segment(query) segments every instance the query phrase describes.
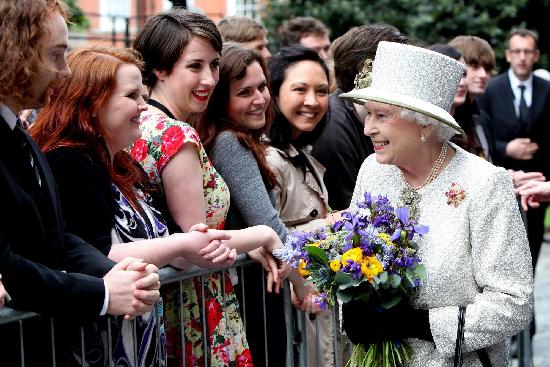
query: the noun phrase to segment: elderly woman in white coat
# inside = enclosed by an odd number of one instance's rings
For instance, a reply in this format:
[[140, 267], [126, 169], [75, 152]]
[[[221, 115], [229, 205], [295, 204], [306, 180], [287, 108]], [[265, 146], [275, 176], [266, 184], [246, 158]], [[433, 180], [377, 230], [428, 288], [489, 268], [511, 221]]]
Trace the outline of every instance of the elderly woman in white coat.
[[419, 254], [427, 270], [427, 276], [416, 295], [399, 311], [380, 314], [369, 313], [365, 305], [354, 303], [344, 309], [344, 327], [353, 343], [376, 342], [367, 328], [375, 326], [381, 329], [376, 335], [383, 339], [406, 339], [414, 352], [411, 367], [452, 366], [457, 334], [459, 307], [466, 306], [464, 321], [464, 366], [508, 366], [509, 338], [529, 324], [533, 310], [533, 282], [529, 248], [514, 193], [511, 177], [504, 169], [496, 167], [449, 142], [452, 135], [463, 132], [448, 112], [463, 71], [462, 64], [445, 56], [417, 47], [386, 42], [380, 42], [372, 70], [368, 76], [372, 81], [369, 87], [354, 90], [341, 96], [364, 104], [367, 110], [364, 131], [374, 144], [375, 153], [365, 160], [358, 175], [351, 205], [361, 200], [365, 192], [386, 195], [393, 204], [408, 206], [420, 223], [429, 227], [429, 233], [419, 240]]

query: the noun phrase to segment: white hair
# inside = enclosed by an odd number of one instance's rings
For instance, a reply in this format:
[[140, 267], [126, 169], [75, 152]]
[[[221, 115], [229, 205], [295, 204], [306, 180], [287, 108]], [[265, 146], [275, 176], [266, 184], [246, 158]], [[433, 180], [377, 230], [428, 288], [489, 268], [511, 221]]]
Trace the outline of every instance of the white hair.
[[404, 108], [398, 107], [400, 110], [400, 117], [409, 120], [418, 124], [422, 126], [427, 126], [432, 125], [434, 128], [434, 132], [435, 136], [439, 142], [446, 142], [450, 140], [458, 132], [446, 124], [436, 119], [423, 114], [419, 112], [414, 111]]

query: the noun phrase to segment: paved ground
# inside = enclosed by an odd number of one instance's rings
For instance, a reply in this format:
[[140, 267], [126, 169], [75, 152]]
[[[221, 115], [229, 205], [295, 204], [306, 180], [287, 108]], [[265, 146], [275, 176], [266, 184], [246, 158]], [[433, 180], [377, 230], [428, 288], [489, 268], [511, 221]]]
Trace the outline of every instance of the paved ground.
[[534, 367], [550, 367], [550, 243], [547, 235], [546, 240], [541, 249], [541, 253], [538, 262], [535, 277], [535, 307], [537, 326], [537, 332], [533, 339]]

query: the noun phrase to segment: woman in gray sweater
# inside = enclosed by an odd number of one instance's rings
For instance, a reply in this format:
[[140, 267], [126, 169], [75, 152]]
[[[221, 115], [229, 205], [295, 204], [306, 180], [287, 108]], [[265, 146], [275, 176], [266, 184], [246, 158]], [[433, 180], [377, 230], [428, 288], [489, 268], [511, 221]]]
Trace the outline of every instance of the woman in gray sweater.
[[[219, 81], [213, 93], [208, 107], [195, 126], [213, 164], [228, 186], [231, 193], [230, 209], [226, 221], [226, 229], [237, 229], [263, 224], [273, 228], [282, 240], [286, 240], [287, 230], [274, 207], [275, 199], [272, 191], [276, 183], [276, 178], [269, 168], [266, 157], [267, 144], [261, 138], [269, 129], [272, 118], [271, 99], [268, 87], [267, 68], [262, 58], [257, 52], [243, 48], [234, 44], [224, 46], [220, 62]], [[255, 366], [262, 366], [267, 357], [269, 365], [281, 366], [285, 364], [286, 347], [285, 346], [286, 332], [283, 308], [283, 296], [275, 294], [265, 294], [265, 305], [262, 296], [263, 279], [261, 267], [249, 267], [245, 273], [246, 293], [240, 297], [245, 297], [247, 328], [247, 333]], [[312, 310], [311, 296], [304, 297], [298, 306]], [[264, 304], [266, 316], [266, 329], [257, 326], [263, 324], [263, 314]], [[286, 344], [292, 341], [288, 339]]]

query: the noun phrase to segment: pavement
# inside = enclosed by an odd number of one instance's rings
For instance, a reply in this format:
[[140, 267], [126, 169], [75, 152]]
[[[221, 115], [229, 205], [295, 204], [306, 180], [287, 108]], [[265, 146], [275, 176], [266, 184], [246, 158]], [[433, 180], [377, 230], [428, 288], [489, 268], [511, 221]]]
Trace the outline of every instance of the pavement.
[[533, 361], [534, 367], [550, 367], [550, 237], [547, 235], [541, 249], [535, 274], [535, 308], [537, 327], [537, 331], [533, 339]]

